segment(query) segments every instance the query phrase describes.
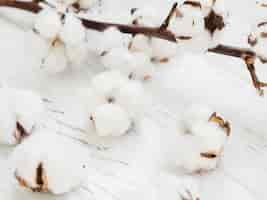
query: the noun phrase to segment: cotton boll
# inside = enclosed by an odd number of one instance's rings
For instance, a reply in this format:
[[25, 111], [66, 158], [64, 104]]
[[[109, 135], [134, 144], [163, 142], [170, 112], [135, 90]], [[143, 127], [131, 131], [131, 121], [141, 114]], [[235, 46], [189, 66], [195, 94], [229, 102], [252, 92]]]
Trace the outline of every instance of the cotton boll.
[[100, 106], [95, 110], [95, 111], [93, 115], [93, 120], [96, 130], [96, 131], [99, 136], [120, 136], [126, 134], [127, 130], [129, 129], [131, 125], [131, 121], [127, 113], [119, 106], [115, 104], [105, 104]]
[[74, 46], [75, 45], [79, 44], [85, 41], [86, 33], [85, 29], [81, 22], [78, 18], [71, 14], [67, 14], [65, 17], [63, 26], [61, 31], [60, 32], [60, 38], [65, 44]]
[[65, 48], [64, 44], [60, 42], [56, 42], [48, 51], [48, 55], [43, 59], [42, 66], [41, 66], [43, 70], [50, 74], [54, 74], [59, 73], [63, 71], [67, 68], [68, 64], [68, 61], [66, 55]]
[[15, 149], [11, 157], [12, 164], [14, 169], [15, 177], [20, 185], [36, 192], [50, 192], [54, 194], [62, 194], [70, 191], [80, 186], [87, 178], [86, 159], [86, 155], [84, 150], [81, 146], [67, 138], [51, 133], [45, 130], [42, 130], [31, 136]]
[[16, 118], [17, 120], [26, 132], [27, 134], [31, 134], [33, 129], [37, 122], [41, 119], [42, 115], [44, 112], [44, 108], [43, 103], [41, 97], [37, 94], [31, 91], [27, 90], [15, 90], [14, 88], [13, 93], [14, 105], [14, 109], [16, 113]]
[[177, 37], [178, 46], [182, 48], [182, 50], [191, 50], [199, 52], [203, 52], [209, 49], [218, 45], [225, 31], [227, 13], [223, 7], [223, 5], [220, 1], [216, 2], [210, 1], [185, 1], [179, 8], [180, 15], [179, 13], [175, 19], [171, 20], [170, 27], [169, 25], [170, 30], [174, 32]]
[[56, 12], [50, 9], [42, 9], [38, 14], [35, 22], [34, 29], [43, 37], [50, 40], [54, 40], [57, 36], [59, 32], [62, 27], [62, 23], [60, 17], [60, 15]]
[[[229, 123], [208, 108], [199, 105], [195, 105], [189, 108], [178, 123], [178, 133], [180, 134], [179, 138], [180, 138], [182, 144], [179, 151], [181, 155], [180, 159], [176, 164], [182, 167], [188, 171], [193, 172], [212, 170], [217, 166], [224, 148], [224, 146], [230, 133], [230, 127]], [[187, 152], [184, 157], [185, 152]]]
[[227, 138], [227, 134], [225, 133], [223, 129], [214, 123], [210, 123], [206, 122], [205, 123], [201, 122], [203, 123], [196, 123], [192, 128], [192, 133], [201, 138], [202, 144], [203, 152], [209, 152], [209, 149], [217, 155], [219, 155], [221, 152], [225, 143]]
[[207, 148], [204, 148], [203, 142], [202, 138], [198, 137], [193, 137], [190, 135], [185, 135], [181, 137], [178, 136], [177, 140], [178, 140], [179, 149], [177, 149], [177, 153], [174, 162], [175, 165], [183, 170], [188, 173], [200, 173], [209, 171], [214, 169], [217, 167], [220, 160], [220, 156], [209, 158], [201, 156], [201, 152], [202, 153], [206, 152]]
[[86, 44], [82, 44], [84, 43], [73, 46], [67, 45], [66, 46], [66, 55], [68, 60], [72, 66], [73, 67], [77, 68], [81, 65], [86, 63], [88, 56], [88, 50]]
[[181, 14], [176, 16], [170, 23], [169, 28], [176, 36], [189, 37], [193, 37], [198, 34], [202, 32], [204, 28], [204, 19], [200, 9], [194, 7], [190, 7], [182, 5], [179, 9], [179, 10], [181, 13]]
[[119, 88], [127, 82], [127, 78], [124, 76], [118, 71], [112, 70], [114, 71], [109, 71], [103, 72], [95, 76], [91, 81], [91, 85], [92, 89], [96, 92], [97, 95], [101, 96], [106, 97], [106, 98], [113, 97], [113, 95], [116, 91]]

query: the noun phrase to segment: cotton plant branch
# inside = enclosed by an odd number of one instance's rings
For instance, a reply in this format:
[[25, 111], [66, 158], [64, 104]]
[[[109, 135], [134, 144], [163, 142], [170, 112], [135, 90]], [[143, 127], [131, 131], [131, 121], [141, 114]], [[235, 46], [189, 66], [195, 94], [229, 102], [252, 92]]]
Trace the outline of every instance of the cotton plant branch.
[[[174, 33], [167, 29], [170, 21], [172, 17], [177, 10], [178, 3], [175, 3], [172, 8], [168, 15], [160, 27], [151, 27], [136, 25], [131, 25], [115, 23], [111, 23], [93, 20], [83, 18], [79, 18], [85, 28], [94, 30], [102, 32], [108, 28], [113, 27], [117, 28], [121, 32], [127, 34], [133, 34], [131, 35], [142, 34], [151, 37], [159, 38], [171, 42], [178, 43], [178, 40], [188, 40], [192, 38], [185, 36], [176, 36]], [[237, 58], [242, 59], [245, 63], [250, 74], [254, 87], [258, 90], [260, 95], [263, 95], [262, 87], [267, 87], [267, 83], [261, 82], [257, 76], [255, 68], [255, 60], [258, 59], [263, 63], [266, 63], [267, 61], [250, 49], [226, 45], [219, 45], [214, 48], [208, 49], [208, 52]], [[45, 1], [41, 0], [30, 1], [26, 2], [13, 0], [0, 0], [0, 7], [6, 7], [15, 8], [34, 13], [37, 13], [43, 9], [40, 3], [45, 3]]]
[[267, 83], [260, 81], [256, 73], [255, 64], [256, 59], [259, 59], [262, 63], [266, 63], [267, 61], [263, 58], [250, 49], [246, 48], [239, 48], [231, 46], [222, 45], [218, 45], [217, 47], [210, 49], [207, 51], [214, 53], [229, 56], [238, 58], [242, 59], [245, 63], [250, 74], [254, 87], [256, 88], [260, 95], [261, 97], [264, 93], [262, 88], [264, 87], [267, 87]]

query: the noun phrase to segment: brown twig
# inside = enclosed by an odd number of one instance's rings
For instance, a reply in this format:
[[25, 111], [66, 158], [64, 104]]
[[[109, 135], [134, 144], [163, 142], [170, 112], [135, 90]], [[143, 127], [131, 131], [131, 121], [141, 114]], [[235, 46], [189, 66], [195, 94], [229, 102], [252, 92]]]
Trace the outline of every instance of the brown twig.
[[178, 3], [174, 3], [174, 6], [173, 4], [172, 8], [169, 13], [167, 17], [164, 21], [160, 27], [160, 30], [166, 30], [168, 27], [171, 19], [174, 15], [177, 9]]
[[107, 29], [108, 28], [114, 27], [117, 28], [120, 32], [128, 34], [134, 34], [132, 35], [139, 34], [143, 34], [147, 36], [154, 37], [166, 40], [173, 42], [176, 42], [176, 37], [171, 31], [167, 30], [160, 30], [160, 28], [158, 27], [134, 26], [136, 25], [127, 25], [115, 23], [109, 23], [92, 20], [81, 18], [82, 23], [86, 28], [91, 29], [98, 31], [103, 31]]
[[0, 7], [8, 7], [15, 8], [27, 11], [34, 13], [38, 13], [41, 9], [42, 11], [42, 9], [41, 5], [40, 7], [37, 1], [26, 1], [28, 2], [24, 1], [10, 0], [0, 0]]
[[267, 83], [261, 82], [258, 77], [256, 73], [255, 64], [255, 60], [258, 58], [261, 62], [265, 63], [266, 62], [262, 57], [258, 55], [253, 51], [249, 49], [245, 48], [239, 48], [230, 46], [222, 45], [218, 45], [218, 46], [212, 49], [209, 49], [209, 52], [225, 55], [242, 59], [245, 63], [250, 74], [253, 85], [256, 88], [260, 95], [261, 96], [264, 94], [262, 89], [263, 87], [267, 87]]
[[[177, 36], [172, 32], [167, 29], [171, 18], [176, 10], [177, 4], [175, 3], [172, 8], [167, 17], [163, 23], [160, 27], [150, 27], [144, 26], [128, 25], [116, 23], [110, 23], [81, 18], [80, 19], [82, 23], [87, 29], [91, 29], [102, 32], [108, 28], [113, 27], [117, 28], [120, 32], [128, 34], [142, 34], [150, 37], [154, 37], [173, 42], [177, 43], [177, 39], [184, 40], [188, 40], [192, 38], [184, 36]], [[255, 66], [254, 66], [256, 57], [259, 60], [264, 63], [267, 61], [250, 49], [231, 46], [225, 45], [218, 45], [217, 47], [209, 49], [208, 52], [239, 58], [245, 61], [255, 88], [262, 94], [262, 87], [267, 87], [267, 83], [260, 82], [257, 76], [255, 70]], [[38, 13], [43, 8], [39, 4], [39, 0], [27, 2], [12, 0], [0, 0], [0, 7], [10, 7], [32, 12], [33, 13]]]

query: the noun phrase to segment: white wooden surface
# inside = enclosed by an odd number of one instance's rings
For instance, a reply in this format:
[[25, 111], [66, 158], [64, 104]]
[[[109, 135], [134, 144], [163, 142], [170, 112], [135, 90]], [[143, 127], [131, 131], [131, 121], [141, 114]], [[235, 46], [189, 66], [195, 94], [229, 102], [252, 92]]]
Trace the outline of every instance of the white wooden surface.
[[[216, 107], [220, 109], [229, 108], [224, 112], [237, 124], [234, 124], [233, 134], [225, 150], [224, 157], [218, 169], [212, 173], [201, 175], [195, 177], [200, 184], [201, 199], [210, 200], [234, 200], [238, 199], [247, 200], [267, 199], [266, 181], [267, 179], [267, 144], [265, 124], [267, 105], [266, 101], [252, 96], [257, 94], [247, 92], [252, 90], [249, 79], [242, 63], [231, 59], [227, 60], [215, 56], [210, 59], [216, 60], [230, 74], [237, 77], [245, 87], [246, 92], [228, 97], [232, 99], [233, 105], [223, 105], [224, 101], [215, 103]], [[55, 99], [59, 105], [51, 107], [64, 111], [65, 115], [48, 112], [41, 125], [47, 127], [51, 126], [60, 132], [69, 134], [80, 138], [82, 135], [81, 131], [76, 131], [57, 122], [55, 119], [59, 119], [78, 128], [82, 124], [76, 117], [79, 113], [79, 108], [77, 100], [75, 96], [78, 87], [86, 85], [91, 73], [87, 72], [67, 74], [49, 77], [44, 76], [36, 66], [42, 54], [37, 51], [33, 56], [30, 48], [32, 44], [28, 40], [29, 34], [14, 27], [0, 19], [1, 26], [0, 33], [0, 76], [1, 80], [5, 80], [10, 86], [35, 89], [39, 91], [44, 97], [48, 98]], [[7, 160], [12, 148], [0, 147], [0, 199], [6, 200], [31, 199], [51, 200], [86, 199], [112, 199], [113, 194], [91, 185], [98, 198], [94, 197], [91, 193], [81, 188], [80, 190], [63, 196], [54, 196], [34, 194], [18, 189], [11, 180], [12, 174], [9, 174], [8, 164]], [[225, 39], [227, 43], [239, 45], [245, 44], [245, 35], [249, 29], [249, 25], [257, 15], [256, 11], [252, 9], [256, 1], [248, 0], [237, 0], [235, 1], [227, 0], [227, 5], [230, 9], [230, 26], [231, 30]], [[100, 161], [104, 171], [106, 166], [110, 166], [111, 174], [125, 165], [115, 161], [129, 159], [134, 147], [131, 143], [137, 140], [134, 136], [131, 136], [122, 143], [124, 148], [114, 148], [115, 153], [111, 153], [113, 161]], [[89, 149], [87, 153], [97, 152], [92, 145], [80, 144]], [[180, 90], [173, 90], [173, 98], [177, 93], [177, 98], [175, 102], [179, 101]], [[260, 68], [261, 75], [267, 79], [267, 70]], [[140, 2], [123, 1], [126, 7]], [[118, 151], [124, 151], [127, 153], [120, 158]], [[238, 97], [240, 102], [248, 102], [239, 106]], [[171, 92], [166, 90], [166, 97]], [[121, 0], [116, 0], [114, 6]], [[200, 99], [205, 99], [205, 93]], [[162, 98], [162, 104], [167, 101]], [[113, 146], [120, 145], [115, 142]], [[239, 95], [246, 94], [243, 98]], [[28, 16], [27, 21], [32, 20]], [[103, 148], [100, 152], [102, 156]], [[225, 89], [231, 90], [231, 87]]]

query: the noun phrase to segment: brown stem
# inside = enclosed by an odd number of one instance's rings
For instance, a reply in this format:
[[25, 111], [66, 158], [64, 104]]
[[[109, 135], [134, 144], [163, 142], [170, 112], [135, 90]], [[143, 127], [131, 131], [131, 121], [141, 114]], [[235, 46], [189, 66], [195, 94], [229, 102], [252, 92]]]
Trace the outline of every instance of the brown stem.
[[[102, 22], [88, 19], [80, 18], [81, 22], [86, 28], [91, 29], [102, 32], [108, 28], [112, 27], [116, 28], [123, 33], [130, 34], [142, 34], [150, 37], [154, 37], [173, 42], [177, 43], [177, 39], [185, 40], [192, 39], [189, 37], [181, 36], [177, 36], [173, 33], [167, 29], [171, 18], [177, 7], [177, 4], [175, 3], [172, 8], [167, 17], [163, 23], [160, 27], [149, 27], [143, 26], [129, 25], [114, 23]], [[250, 49], [224, 45], [218, 45], [217, 47], [208, 49], [208, 52], [224, 55], [232, 57], [240, 58], [245, 61], [246, 64], [249, 71], [255, 88], [262, 92], [261, 87], [267, 87], [267, 83], [260, 82], [256, 74], [255, 69], [254, 62], [256, 58], [260, 59], [263, 63], [267, 61]], [[12, 0], [0, 0], [0, 7], [9, 7], [16, 8], [34, 13], [38, 13], [42, 9], [39, 3], [41, 0], [27, 2]]]
[[169, 13], [167, 17], [164, 21], [160, 27], [161, 30], [166, 30], [168, 27], [171, 19], [175, 13], [177, 9], [178, 3], [174, 3], [174, 6], [173, 4], [172, 8]]
[[257, 56], [255, 52], [249, 49], [243, 48], [239, 48], [230, 46], [222, 45], [218, 45], [218, 46], [212, 49], [209, 49], [209, 52], [225, 55], [229, 56], [243, 59], [245, 62], [248, 70], [250, 74], [253, 85], [257, 90], [262, 97], [263, 93], [262, 87], [267, 87], [267, 83], [261, 82], [258, 77], [256, 73], [255, 64], [255, 59], [258, 58], [263, 62], [265, 61], [259, 56]]
[[120, 32], [128, 34], [134, 34], [132, 35], [139, 34], [143, 34], [147, 36], [159, 38], [170, 41], [171, 42], [176, 42], [176, 38], [174, 34], [171, 31], [167, 30], [162, 30], [158, 27], [150, 27], [142, 26], [128, 25], [113, 23], [109, 23], [92, 20], [81, 18], [82, 23], [86, 28], [91, 29], [98, 31], [103, 31], [107, 29], [108, 28], [113, 27], [117, 28]]
[[262, 82], [258, 79], [255, 68], [254, 64], [254, 60], [253, 62], [248, 61], [250, 60], [245, 60], [246, 64], [252, 80], [254, 86], [258, 91], [260, 96], [263, 96], [264, 92], [263, 93], [262, 87], [266, 87], [267, 85], [267, 83]]
[[242, 58], [244, 58], [248, 56], [251, 57], [256, 57], [256, 53], [253, 51], [249, 49], [245, 48], [241, 48], [232, 46], [224, 45], [219, 45], [214, 48], [209, 49], [208, 51], [213, 53], [225, 55], [233, 57]]
[[34, 1], [29, 2], [28, 0], [28, 2], [12, 0], [0, 0], [0, 7], [8, 7], [15, 8], [31, 12], [33, 13], [37, 13], [42, 9], [41, 6], [38, 5], [38, 2]]

